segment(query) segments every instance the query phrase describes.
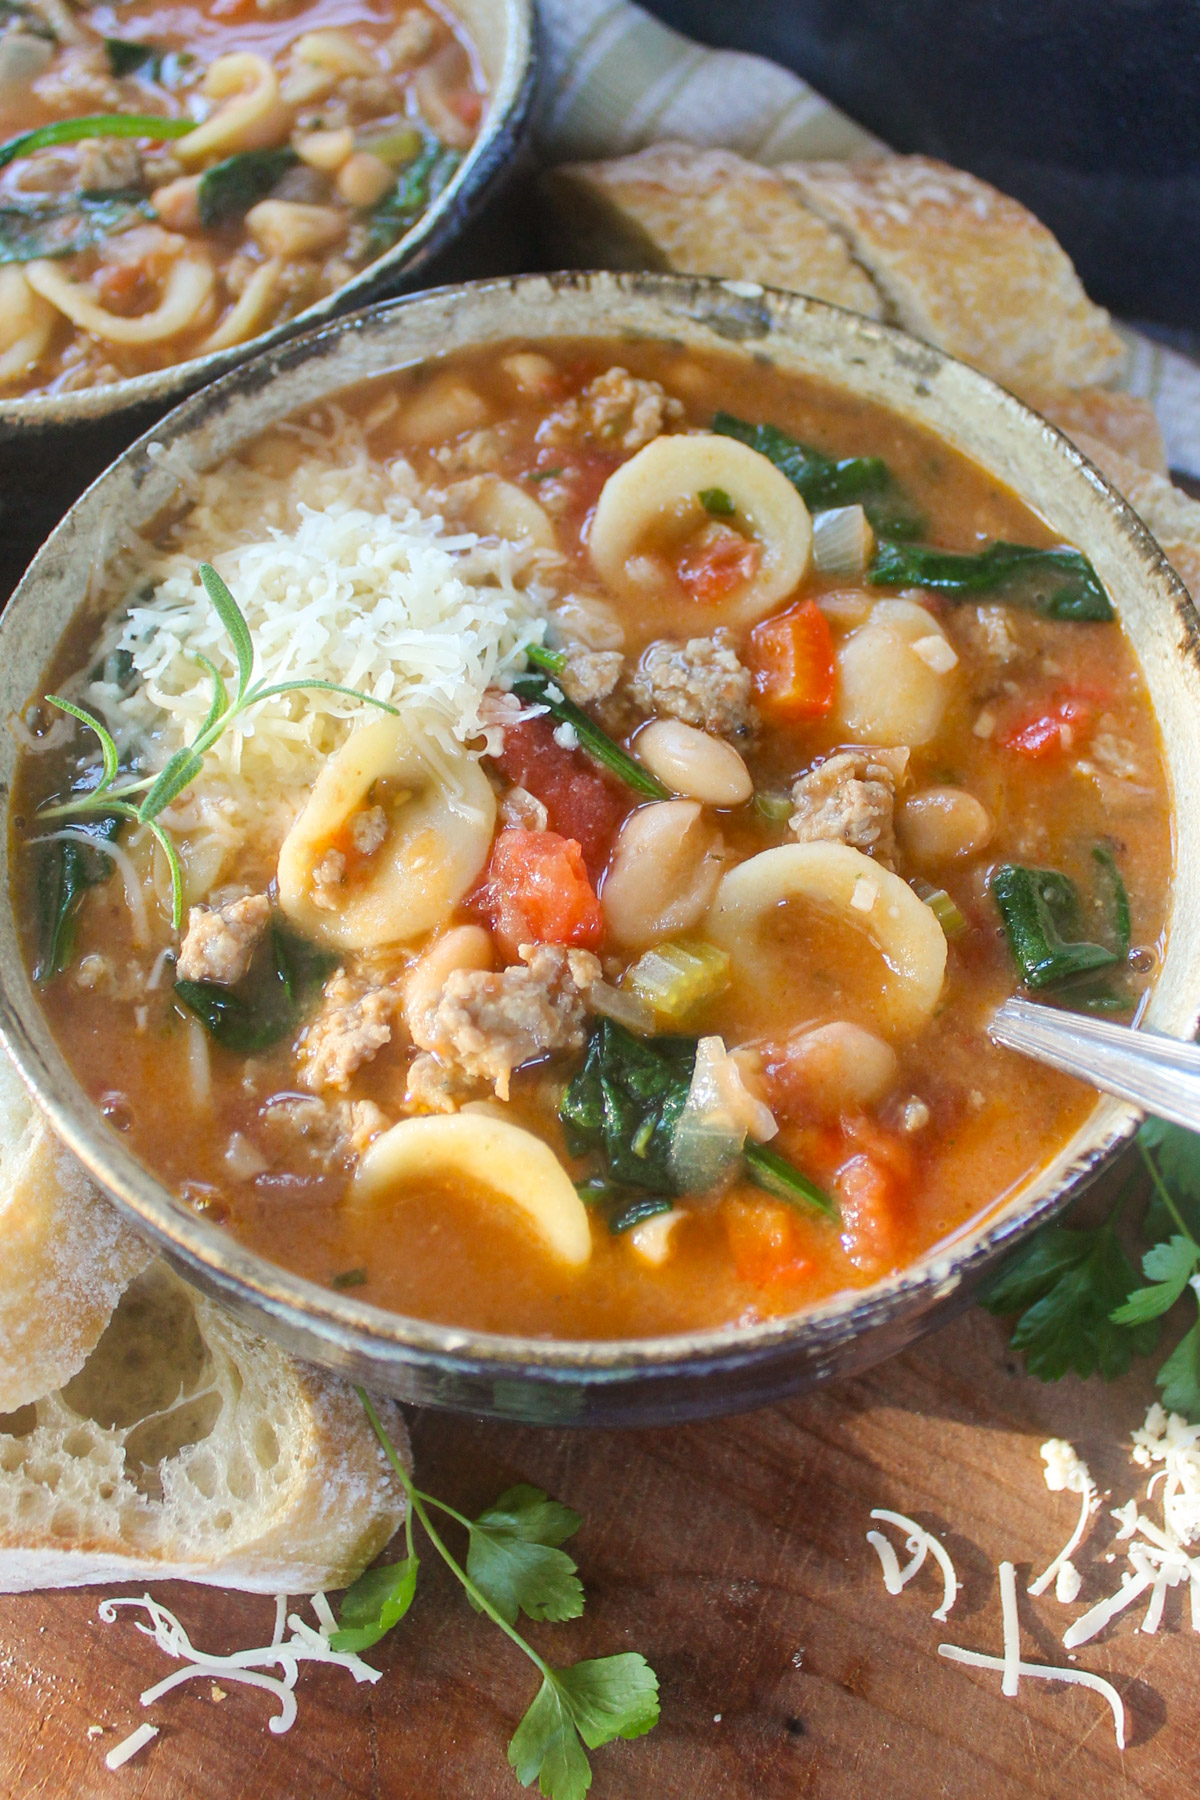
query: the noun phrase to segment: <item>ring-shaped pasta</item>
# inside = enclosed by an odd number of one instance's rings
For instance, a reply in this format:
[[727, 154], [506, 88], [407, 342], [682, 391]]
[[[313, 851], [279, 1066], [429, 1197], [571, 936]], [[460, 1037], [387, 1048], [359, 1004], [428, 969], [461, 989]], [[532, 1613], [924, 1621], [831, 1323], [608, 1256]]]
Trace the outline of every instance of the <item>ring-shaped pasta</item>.
[[786, 901], [805, 900], [824, 907], [872, 938], [885, 966], [880, 988], [879, 1020], [894, 1035], [914, 1034], [931, 1019], [943, 987], [947, 939], [933, 912], [902, 879], [856, 849], [837, 842], [810, 842], [777, 847], [755, 855], [724, 875], [707, 921], [707, 933], [740, 964], [770, 975], [772, 965], [758, 938], [770, 914]]
[[274, 147], [289, 135], [293, 116], [281, 98], [278, 78], [270, 63], [257, 54], [242, 51], [221, 56], [210, 66], [201, 88], [208, 97], [226, 102], [195, 129], [173, 143], [172, 150], [177, 160], [187, 166], [193, 166], [241, 151]]
[[548, 1145], [534, 1134], [502, 1118], [475, 1111], [449, 1115], [434, 1115], [403, 1120], [374, 1140], [359, 1163], [351, 1185], [351, 1202], [358, 1207], [376, 1202], [393, 1192], [423, 1182], [451, 1176], [495, 1195], [512, 1205], [533, 1227], [547, 1252], [561, 1263], [580, 1269], [591, 1255], [591, 1234], [586, 1210], [568, 1174]]
[[283, 264], [281, 259], [271, 258], [253, 271], [234, 306], [221, 324], [204, 341], [198, 353], [205, 354], [231, 347], [247, 341], [264, 329], [272, 313], [278, 283]]
[[[400, 719], [387, 716], [357, 728], [321, 771], [305, 807], [281, 846], [277, 873], [280, 907], [302, 933], [323, 945], [344, 951], [411, 942], [444, 922], [481, 874], [490, 851], [496, 816], [496, 797], [479, 763], [460, 750], [449, 752]], [[376, 849], [365, 855], [354, 850], [352, 817], [378, 804], [385, 810], [386, 832]], [[320, 867], [331, 852], [344, 859], [345, 881], [322, 880]]]
[[0, 383], [16, 379], [27, 373], [37, 362], [49, 343], [55, 316], [54, 308], [31, 287], [20, 267], [12, 265], [0, 269]]
[[800, 585], [811, 563], [812, 521], [803, 499], [784, 475], [764, 456], [732, 438], [714, 434], [678, 435], [656, 437], [612, 474], [602, 489], [590, 529], [589, 552], [601, 581], [628, 599], [644, 598], [644, 589], [630, 573], [628, 564], [657, 536], [676, 535], [691, 521], [698, 528], [707, 517], [699, 495], [714, 489], [730, 497], [737, 521], [746, 525], [761, 549], [760, 563], [752, 575], [733, 588], [719, 606], [722, 622], [748, 627], [769, 613]]
[[130, 347], [167, 341], [196, 324], [214, 289], [215, 277], [211, 263], [201, 251], [189, 249], [172, 261], [158, 305], [153, 310], [135, 317], [112, 314], [94, 300], [86, 287], [67, 278], [53, 262], [42, 260], [25, 265], [28, 284], [80, 328], [106, 341]]

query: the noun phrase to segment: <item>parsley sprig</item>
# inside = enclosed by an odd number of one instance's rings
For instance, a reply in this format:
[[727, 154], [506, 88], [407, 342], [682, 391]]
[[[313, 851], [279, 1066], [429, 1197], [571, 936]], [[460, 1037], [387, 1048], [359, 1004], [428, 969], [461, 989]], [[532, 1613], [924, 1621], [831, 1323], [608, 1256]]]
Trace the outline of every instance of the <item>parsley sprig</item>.
[[[1124, 1188], [1105, 1223], [1092, 1230], [1052, 1226], [1041, 1232], [998, 1273], [983, 1295], [983, 1304], [994, 1313], [1019, 1315], [1011, 1339], [1013, 1349], [1023, 1352], [1029, 1372], [1044, 1380], [1055, 1380], [1071, 1370], [1084, 1377], [1098, 1371], [1106, 1380], [1125, 1373], [1134, 1357], [1152, 1353], [1159, 1342], [1160, 1322], [1190, 1290], [1200, 1306], [1200, 1137], [1165, 1121], [1150, 1119], [1139, 1130], [1137, 1145], [1152, 1191], [1140, 1232], [1150, 1242], [1140, 1261], [1146, 1284], [1141, 1287], [1116, 1230], [1131, 1187]], [[1200, 1422], [1200, 1320], [1198, 1316], [1156, 1373], [1166, 1408]]]
[[212, 566], [203, 562], [198, 569], [199, 578], [232, 644], [238, 671], [237, 691], [231, 699], [221, 672], [205, 654], [193, 650], [191, 658], [203, 668], [213, 685], [210, 709], [193, 741], [174, 752], [160, 771], [117, 784], [121, 772], [118, 747], [104, 724], [88, 710], [57, 694], [48, 694], [45, 700], [89, 728], [99, 740], [103, 767], [93, 788], [38, 811], [38, 820], [71, 819], [95, 813], [149, 827], [166, 858], [171, 880], [173, 925], [178, 932], [183, 924], [183, 874], [177, 850], [158, 817], [200, 774], [206, 756], [236, 717], [262, 701], [290, 692], [318, 690], [342, 694], [398, 716], [396, 707], [357, 690], [320, 678], [295, 678], [269, 685], [264, 678], [254, 679], [256, 655], [249, 626], [230, 590]]
[[[396, 1451], [367, 1393], [359, 1388], [359, 1400], [406, 1494], [405, 1555], [398, 1562], [368, 1571], [345, 1593], [332, 1648], [356, 1653], [370, 1648], [405, 1617], [415, 1598], [420, 1562], [414, 1547], [414, 1517], [435, 1550], [461, 1584], [471, 1605], [491, 1619], [541, 1672], [541, 1686], [510, 1741], [508, 1759], [524, 1787], [537, 1780], [546, 1800], [583, 1800], [592, 1782], [587, 1753], [617, 1738], [635, 1738], [651, 1730], [659, 1718], [658, 1678], [643, 1656], [633, 1651], [559, 1667], [545, 1661], [516, 1628], [520, 1613], [534, 1620], [566, 1621], [583, 1613], [584, 1595], [574, 1561], [560, 1546], [580, 1527], [581, 1517], [530, 1484], [509, 1489], [475, 1521], [417, 1487]], [[430, 1517], [430, 1508], [447, 1516], [468, 1534], [465, 1567], [452, 1552]]]

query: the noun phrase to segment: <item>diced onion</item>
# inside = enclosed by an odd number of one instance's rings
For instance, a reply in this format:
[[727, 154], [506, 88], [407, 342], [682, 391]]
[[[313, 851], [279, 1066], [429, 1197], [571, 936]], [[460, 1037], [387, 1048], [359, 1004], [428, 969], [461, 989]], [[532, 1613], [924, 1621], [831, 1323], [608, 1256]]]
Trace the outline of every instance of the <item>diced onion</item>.
[[613, 1020], [635, 1034], [645, 1036], [652, 1035], [656, 1027], [655, 1013], [651, 1006], [632, 991], [614, 986], [601, 980], [593, 983], [586, 993], [591, 1011]]
[[830, 575], [860, 575], [866, 570], [874, 549], [875, 535], [860, 504], [826, 510], [813, 517], [813, 557], [818, 573]]
[[738, 1167], [747, 1135], [760, 1142], [775, 1135], [778, 1127], [769, 1109], [745, 1088], [740, 1068], [718, 1035], [699, 1039], [692, 1080], [684, 1108], [675, 1127], [670, 1156], [672, 1174], [680, 1191], [697, 1196], [718, 1193], [730, 1182]]

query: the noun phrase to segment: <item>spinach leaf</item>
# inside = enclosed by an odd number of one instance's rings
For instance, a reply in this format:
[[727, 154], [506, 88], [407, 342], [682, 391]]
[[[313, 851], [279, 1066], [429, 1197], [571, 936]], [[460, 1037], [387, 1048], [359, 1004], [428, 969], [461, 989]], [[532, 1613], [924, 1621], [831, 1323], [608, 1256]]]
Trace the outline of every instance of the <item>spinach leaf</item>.
[[461, 160], [461, 154], [443, 145], [436, 137], [429, 136], [421, 150], [400, 176], [394, 189], [373, 207], [368, 215], [363, 260], [369, 262], [382, 255], [401, 238], [450, 182]]
[[118, 79], [143, 69], [148, 79], [156, 79], [160, 60], [159, 53], [150, 45], [127, 40], [105, 37], [103, 41], [106, 57], [111, 74]]
[[103, 844], [116, 842], [126, 822], [119, 814], [95, 813], [85, 822], [72, 823], [72, 829], [94, 839], [96, 848], [63, 838], [40, 845], [41, 854], [36, 883], [39, 935], [38, 959], [33, 976], [38, 983], [49, 982], [72, 963], [74, 952], [75, 929], [80, 909], [89, 888], [107, 882], [115, 867], [111, 858], [103, 853]]
[[1070, 547], [1047, 549], [996, 541], [980, 553], [962, 553], [887, 541], [882, 535], [866, 578], [873, 585], [899, 587], [920, 586], [953, 598], [970, 598], [982, 593], [994, 593], [1007, 604], [1025, 607], [1047, 618], [1077, 622], [1110, 622], [1116, 615], [1089, 559]]
[[144, 219], [155, 217], [148, 200], [137, 190], [85, 191], [52, 200], [24, 203], [11, 200], [0, 206], [0, 265], [73, 255], [102, 242]]
[[176, 980], [173, 992], [200, 1020], [217, 1043], [234, 1052], [247, 1055], [267, 1048], [298, 1028], [308, 997], [339, 959], [322, 952], [290, 932], [275, 918], [262, 944], [257, 948], [245, 977], [233, 987], [205, 981]]
[[201, 222], [207, 229], [240, 217], [266, 196], [284, 174], [299, 162], [296, 152], [287, 145], [279, 148], [236, 153], [207, 169], [201, 177], [197, 195], [198, 210]]
[[556, 685], [553, 672], [559, 660], [558, 653], [530, 645], [526, 652], [529, 661], [535, 664], [535, 670], [514, 677], [511, 690], [525, 703], [543, 705], [554, 719], [570, 726], [583, 749], [603, 767], [644, 798], [669, 799], [670, 791], [662, 782], [611, 738], [584, 710], [568, 699]]
[[749, 423], [720, 411], [713, 418], [713, 432], [734, 438], [768, 458], [787, 478], [814, 512], [860, 503], [875, 531], [893, 538], [916, 536], [925, 523], [897, 482], [881, 457], [830, 458], [820, 451], [793, 438], [773, 425]]
[[168, 118], [150, 115], [117, 113], [88, 115], [63, 118], [18, 134], [0, 144], [0, 168], [6, 167], [13, 161], [42, 149], [93, 138], [139, 138], [157, 142], [180, 138], [195, 129], [196, 121], [185, 118]]

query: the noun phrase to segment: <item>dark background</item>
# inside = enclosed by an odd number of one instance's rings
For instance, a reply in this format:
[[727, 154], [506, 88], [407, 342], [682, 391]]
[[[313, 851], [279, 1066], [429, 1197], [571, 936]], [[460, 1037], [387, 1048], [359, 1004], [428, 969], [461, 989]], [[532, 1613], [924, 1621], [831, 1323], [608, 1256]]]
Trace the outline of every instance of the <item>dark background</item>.
[[1126, 318], [1200, 329], [1200, 7], [1195, 0], [642, 0], [649, 10], [708, 44], [758, 52], [785, 64], [899, 151], [928, 153], [967, 168], [1027, 203], [1064, 242], [1092, 296]]

